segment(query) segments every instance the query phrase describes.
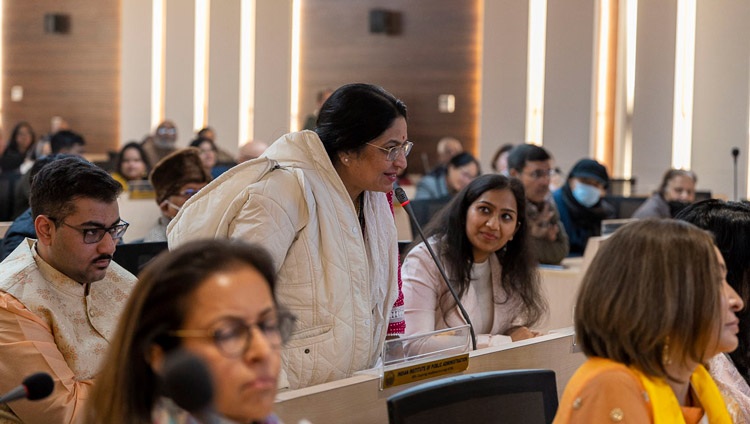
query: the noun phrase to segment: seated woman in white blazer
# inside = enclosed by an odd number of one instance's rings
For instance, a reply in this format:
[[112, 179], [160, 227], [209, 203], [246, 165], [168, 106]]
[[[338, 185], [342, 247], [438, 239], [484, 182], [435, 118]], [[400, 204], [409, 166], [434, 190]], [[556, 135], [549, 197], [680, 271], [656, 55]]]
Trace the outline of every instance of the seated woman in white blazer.
[[[523, 185], [516, 179], [494, 174], [479, 176], [454, 197], [450, 203], [432, 220], [425, 231], [425, 236], [444, 265], [448, 277], [468, 314], [477, 335], [477, 349], [534, 337], [539, 334], [530, 329], [546, 313], [547, 305], [542, 294], [535, 260], [529, 249], [525, 211], [526, 204]], [[402, 273], [407, 335], [419, 334], [466, 324], [457, 305], [441, 276], [423, 241], [409, 251], [402, 266]]]

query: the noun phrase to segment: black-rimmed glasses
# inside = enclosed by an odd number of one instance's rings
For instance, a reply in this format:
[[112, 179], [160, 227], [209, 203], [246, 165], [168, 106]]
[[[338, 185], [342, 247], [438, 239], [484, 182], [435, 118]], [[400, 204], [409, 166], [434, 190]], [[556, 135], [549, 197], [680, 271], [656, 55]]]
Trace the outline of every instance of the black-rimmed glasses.
[[368, 142], [366, 144], [379, 149], [388, 153], [386, 157], [388, 161], [395, 161], [399, 153], [403, 153], [405, 158], [407, 158], [413, 147], [413, 143], [407, 140], [405, 143], [399, 146], [395, 146], [390, 148], [384, 148]]
[[252, 344], [253, 338], [253, 329], [259, 330], [272, 347], [279, 348], [286, 342], [291, 335], [296, 318], [293, 314], [284, 312], [272, 318], [256, 323], [248, 323], [238, 318], [225, 318], [216, 325], [214, 329], [204, 330], [177, 330], [169, 332], [170, 336], [182, 338], [209, 338], [226, 357], [239, 357], [245, 354]]
[[[92, 244], [100, 242], [106, 233], [109, 233], [113, 240], [117, 241], [123, 237], [129, 225], [129, 223], [121, 219], [118, 223], [110, 227], [81, 228], [68, 224], [63, 221], [59, 223], [82, 233], [84, 243], [88, 244]], [[54, 222], [58, 221], [51, 217], [48, 218]]]

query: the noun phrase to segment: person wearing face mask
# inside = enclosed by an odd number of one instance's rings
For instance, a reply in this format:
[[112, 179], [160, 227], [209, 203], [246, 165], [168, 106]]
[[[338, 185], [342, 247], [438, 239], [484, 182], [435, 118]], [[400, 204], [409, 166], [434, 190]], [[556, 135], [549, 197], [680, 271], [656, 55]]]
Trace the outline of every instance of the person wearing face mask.
[[552, 194], [570, 243], [570, 255], [582, 255], [589, 237], [601, 235], [601, 221], [615, 217], [615, 208], [602, 199], [609, 184], [609, 177], [605, 167], [593, 159], [581, 159], [572, 168], [564, 185]]
[[695, 173], [689, 170], [675, 169], [670, 169], [664, 175], [659, 189], [637, 209], [633, 215], [633, 218], [641, 219], [650, 217], [669, 218], [673, 217], [684, 208], [691, 203], [695, 201], [695, 188], [697, 181], [697, 177]]
[[144, 239], [144, 242], [152, 242], [167, 241], [166, 232], [168, 224], [178, 213], [186, 201], [212, 180], [209, 173], [204, 167], [200, 155], [200, 151], [193, 146], [173, 153], [161, 160], [154, 168], [149, 177], [156, 194], [156, 201], [162, 213], [157, 222]]

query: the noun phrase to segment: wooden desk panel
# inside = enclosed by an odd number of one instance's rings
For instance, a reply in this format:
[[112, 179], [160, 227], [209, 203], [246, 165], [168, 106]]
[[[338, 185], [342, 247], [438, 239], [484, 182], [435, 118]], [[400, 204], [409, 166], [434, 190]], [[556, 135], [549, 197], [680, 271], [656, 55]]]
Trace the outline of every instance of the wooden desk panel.
[[12, 221], [3, 221], [1, 222], [0, 223], [0, 239], [2, 239], [5, 235], [12, 224]]
[[[434, 379], [391, 388], [381, 391], [379, 375], [358, 375], [353, 377], [303, 389], [278, 393], [274, 412], [287, 424], [295, 424], [305, 419], [313, 423], [388, 423], [386, 401], [388, 397], [405, 389]], [[572, 346], [573, 338], [572, 329], [565, 329], [558, 333], [497, 347], [484, 349], [470, 353], [469, 367], [463, 374], [509, 369], [525, 369], [534, 368], [555, 370], [559, 396], [573, 373], [585, 360], [585, 356], [579, 352], [573, 352]]]
[[578, 291], [583, 275], [580, 265], [577, 262], [564, 269], [555, 269], [541, 268], [540, 271], [543, 291], [548, 301], [549, 311], [547, 318], [537, 327], [539, 330], [548, 331], [552, 329], [568, 327], [573, 326], [573, 311], [576, 301]]

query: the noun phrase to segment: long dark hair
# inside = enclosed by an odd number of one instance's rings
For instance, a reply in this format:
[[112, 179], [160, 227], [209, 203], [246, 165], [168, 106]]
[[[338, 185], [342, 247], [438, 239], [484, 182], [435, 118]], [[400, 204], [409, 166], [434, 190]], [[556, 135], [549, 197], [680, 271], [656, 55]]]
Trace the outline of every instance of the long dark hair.
[[[33, 148], [36, 141], [36, 137], [35, 133], [33, 129], [29, 123], [25, 121], [21, 121], [14, 126], [11, 136], [6, 150], [18, 152], [22, 154], [26, 154], [31, 148]], [[17, 138], [19, 132], [24, 127], [28, 129], [31, 139], [30, 143], [26, 150], [20, 152], [20, 146], [18, 145]]]
[[138, 151], [142, 161], [143, 161], [146, 169], [146, 175], [149, 175], [151, 170], [151, 165], [145, 152], [143, 148], [139, 142], [131, 141], [122, 147], [118, 155], [115, 170], [124, 178], [122, 171], [122, 165], [124, 158], [124, 154], [126, 150], [130, 149], [134, 149]]
[[244, 266], [251, 266], [265, 278], [273, 294], [276, 278], [271, 257], [263, 248], [235, 240], [217, 239], [190, 242], [170, 252], [163, 253], [144, 269], [124, 309], [101, 373], [97, 380], [89, 405], [90, 413], [88, 417], [90, 423], [150, 423], [152, 410], [160, 395], [160, 382], [147, 359], [153, 345], [159, 345], [166, 353], [179, 346], [179, 339], [167, 336], [169, 332], [181, 328], [189, 307], [190, 296], [209, 278], [216, 273]]
[[405, 104], [381, 87], [369, 84], [356, 83], [342, 86], [331, 94], [321, 107], [319, 114], [315, 131], [319, 136], [332, 163], [336, 164], [338, 160], [337, 152], [358, 151], [364, 148], [365, 144], [375, 139], [388, 129], [398, 117], [408, 118]]
[[471, 204], [484, 193], [491, 190], [511, 190], [517, 203], [518, 229], [506, 246], [495, 253], [502, 266], [501, 286], [509, 297], [518, 296], [524, 305], [525, 313], [525, 321], [522, 325], [531, 326], [539, 321], [548, 308], [541, 292], [536, 260], [531, 251], [528, 236], [528, 225], [526, 221], [526, 202], [522, 183], [517, 179], [495, 174], [486, 174], [478, 177], [458, 193], [453, 198], [429, 223], [425, 230], [425, 236], [428, 240], [434, 237], [438, 253], [449, 271], [449, 279], [460, 297], [467, 291], [471, 280], [471, 270], [474, 264], [473, 247], [466, 233], [467, 212]]
[[748, 308], [750, 300], [750, 204], [743, 202], [727, 202], [716, 199], [709, 199], [688, 205], [674, 218], [689, 222], [712, 233], [717, 247], [722, 254], [727, 266], [727, 281], [739, 295], [745, 304], [745, 308], [737, 313], [740, 323], [740, 330], [738, 334], [739, 343], [738, 347], [730, 356], [741, 375], [750, 383], [750, 312]]

